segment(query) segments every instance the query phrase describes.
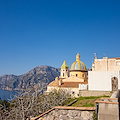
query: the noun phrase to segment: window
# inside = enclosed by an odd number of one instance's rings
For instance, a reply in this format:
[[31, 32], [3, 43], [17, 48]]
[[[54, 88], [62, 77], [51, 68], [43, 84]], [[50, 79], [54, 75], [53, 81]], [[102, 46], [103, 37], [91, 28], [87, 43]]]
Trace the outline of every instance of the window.
[[73, 90], [72, 92], [73, 96], [75, 93]]
[[63, 72], [63, 76], [64, 78], [64, 74]]
[[85, 74], [83, 74], [82, 77], [85, 78]]
[[116, 65], [119, 66], [120, 66], [120, 62], [116, 62]]
[[120, 60], [116, 60], [116, 66], [120, 66]]
[[76, 78], [78, 75], [79, 74], [76, 74]]

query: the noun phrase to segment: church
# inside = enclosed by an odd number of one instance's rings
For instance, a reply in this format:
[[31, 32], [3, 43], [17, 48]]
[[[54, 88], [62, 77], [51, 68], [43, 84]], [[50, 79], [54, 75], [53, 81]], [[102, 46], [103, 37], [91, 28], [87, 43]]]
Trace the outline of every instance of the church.
[[55, 78], [55, 80], [50, 83], [47, 87], [47, 92], [49, 92], [53, 90], [54, 89], [58, 90], [62, 88], [63, 89], [68, 91], [69, 90], [71, 95], [76, 96], [74, 97], [78, 97], [79, 95], [79, 91], [82, 90], [87, 90], [88, 88], [88, 72], [85, 65], [81, 60], [80, 62], [80, 57], [79, 52], [76, 56], [76, 61], [72, 63], [71, 68], [70, 66], [70, 71], [69, 68], [65, 60], [64, 61], [61, 67], [61, 72], [60, 76]]
[[69, 91], [71, 95], [75, 97], [82, 96], [99, 96], [106, 95], [106, 92], [107, 93], [110, 93], [118, 90], [119, 88], [120, 90], [120, 58], [113, 58], [103, 57], [103, 59], [98, 59], [95, 55], [94, 62], [92, 65], [92, 70], [90, 71], [87, 70], [85, 64], [81, 61], [80, 60], [80, 56], [78, 52], [76, 56], [76, 61], [72, 63], [70, 69], [69, 68], [66, 62], [67, 61], [64, 61], [61, 67], [61, 71], [60, 76], [56, 77], [54, 81], [53, 81], [47, 86], [47, 90], [46, 92], [48, 93], [53, 90], [56, 89], [56, 90], [63, 89]]

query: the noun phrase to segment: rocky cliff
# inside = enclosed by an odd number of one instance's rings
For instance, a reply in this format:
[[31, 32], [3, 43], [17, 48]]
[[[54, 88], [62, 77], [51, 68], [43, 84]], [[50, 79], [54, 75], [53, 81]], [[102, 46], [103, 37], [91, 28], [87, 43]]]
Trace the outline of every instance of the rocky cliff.
[[50, 66], [39, 66], [37, 67], [36, 67], [25, 74], [19, 76], [13, 75], [6, 75], [0, 76], [0, 89], [13, 90], [19, 90], [26, 87], [26, 86], [28, 87], [32, 85], [37, 85], [38, 83], [41, 87], [45, 88], [49, 83], [55, 79], [55, 77], [59, 76], [60, 72], [60, 69], [59, 68], [55, 68]]

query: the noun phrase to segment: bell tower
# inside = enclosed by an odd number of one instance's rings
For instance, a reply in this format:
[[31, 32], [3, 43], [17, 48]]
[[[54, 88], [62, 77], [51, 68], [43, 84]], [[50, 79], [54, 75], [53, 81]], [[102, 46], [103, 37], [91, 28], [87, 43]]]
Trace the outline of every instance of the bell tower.
[[69, 74], [68, 69], [69, 68], [68, 65], [67, 66], [65, 59], [61, 67], [61, 76], [59, 77], [63, 78], [67, 78]]

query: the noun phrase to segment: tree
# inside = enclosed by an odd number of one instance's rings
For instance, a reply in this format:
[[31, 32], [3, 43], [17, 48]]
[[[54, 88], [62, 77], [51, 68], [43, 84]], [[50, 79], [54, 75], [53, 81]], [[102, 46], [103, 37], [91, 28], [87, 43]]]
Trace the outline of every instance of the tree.
[[8, 115], [10, 106], [10, 104], [7, 100], [3, 100], [3, 102], [0, 97], [0, 118], [1, 120], [5, 120], [7, 115]]
[[7, 119], [23, 120], [27, 120], [26, 119], [31, 117], [29, 116], [34, 116], [39, 113], [38, 104], [39, 104], [39, 100], [38, 99], [41, 91], [40, 87], [39, 89], [36, 87], [32, 87], [31, 89], [29, 88], [30, 89], [25, 89], [19, 92], [17, 93], [19, 94], [16, 94], [14, 99], [12, 101], [10, 107], [9, 116], [8, 114]]
[[41, 96], [40, 100], [41, 100], [40, 104], [41, 108], [41, 111], [44, 112], [56, 106], [62, 106], [67, 102], [70, 97], [71, 99], [71, 97], [68, 91], [62, 90], [64, 89], [59, 89], [58, 91], [54, 89], [54, 90], [47, 95], [45, 95]]
[[71, 96], [68, 94], [70, 93], [62, 89], [58, 90], [54, 90], [47, 95], [40, 94], [42, 90], [42, 87], [35, 86], [28, 89], [25, 89], [19, 92], [17, 93], [19, 94], [14, 95], [14, 98], [10, 104], [10, 106], [9, 110], [5, 109], [5, 111], [2, 111], [1, 115], [2, 115], [4, 120], [24, 120], [29, 119], [43, 113], [44, 112], [54, 107], [55, 106], [60, 106], [64, 105]]

